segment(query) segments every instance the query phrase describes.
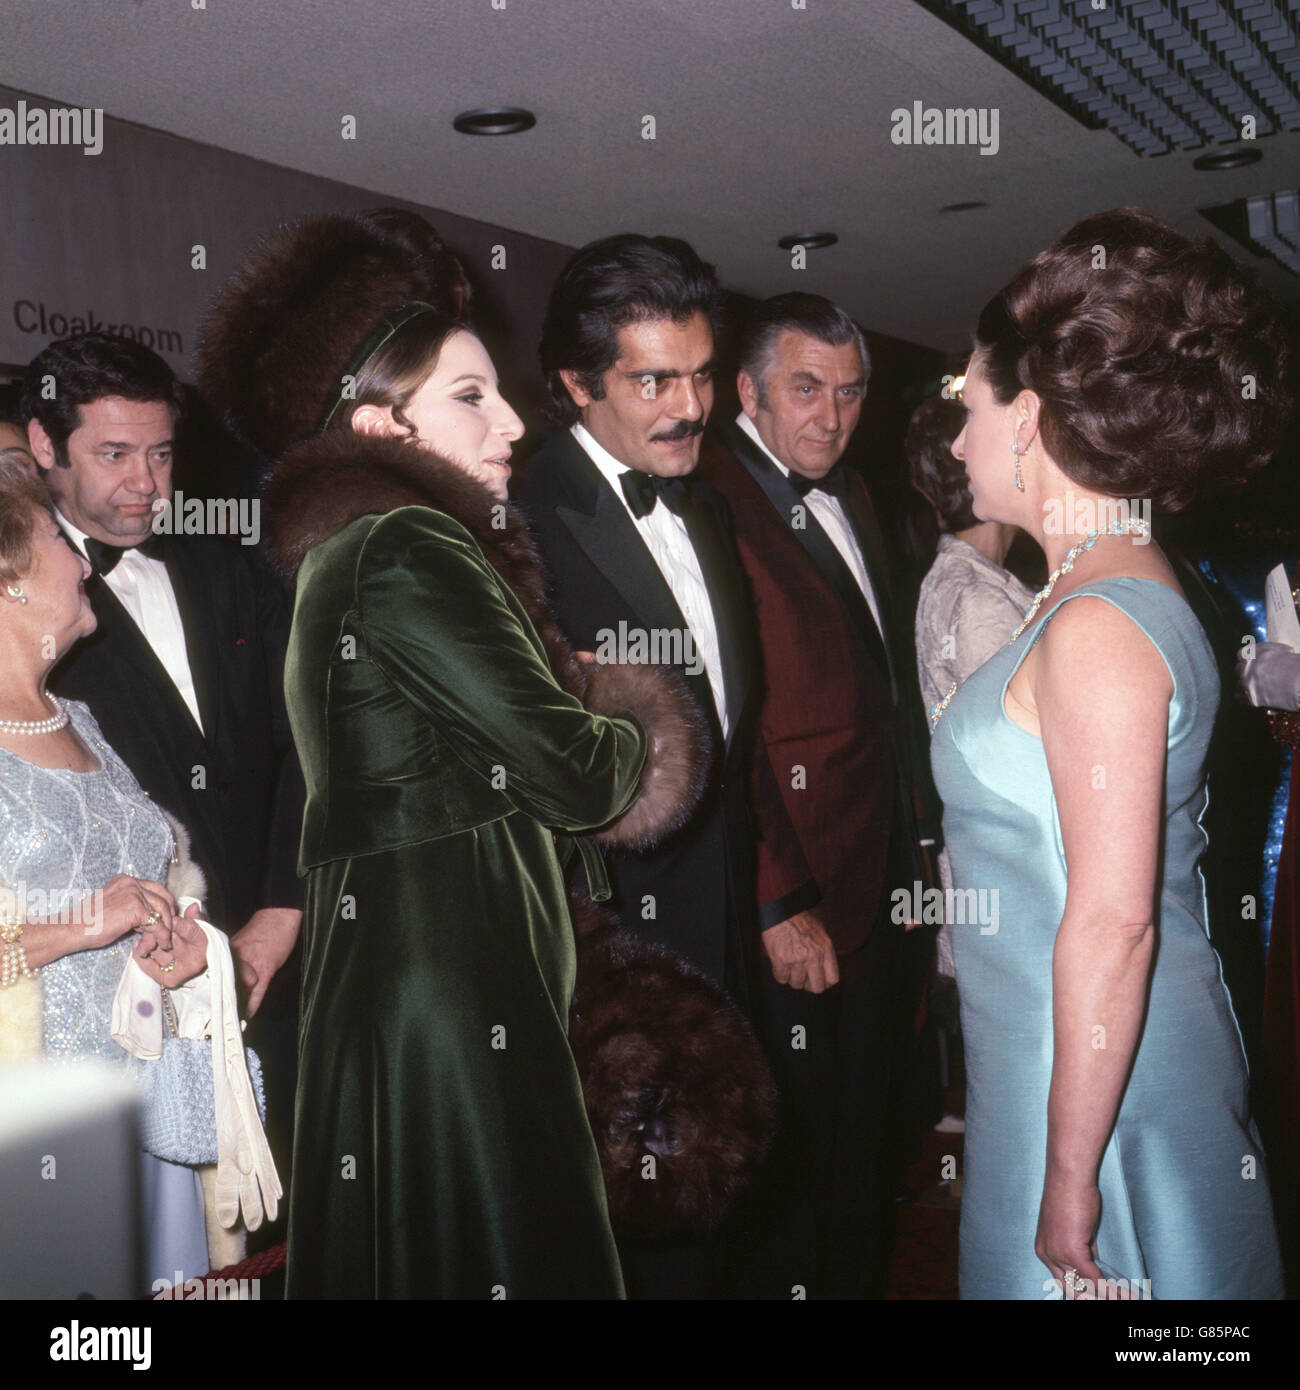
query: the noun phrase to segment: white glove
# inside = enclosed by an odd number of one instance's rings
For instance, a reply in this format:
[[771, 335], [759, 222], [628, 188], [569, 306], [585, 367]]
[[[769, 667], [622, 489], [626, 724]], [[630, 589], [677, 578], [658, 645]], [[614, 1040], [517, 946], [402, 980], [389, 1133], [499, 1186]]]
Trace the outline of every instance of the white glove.
[[1282, 643], [1266, 642], [1255, 645], [1253, 658], [1240, 658], [1237, 667], [1238, 678], [1245, 696], [1252, 705], [1273, 709], [1293, 711], [1300, 707], [1300, 654]]
[[[237, 1006], [233, 962], [226, 936], [208, 924], [199, 920], [209, 941], [208, 970], [211, 981], [212, 1053], [218, 1153], [215, 1191], [217, 1220], [225, 1228], [233, 1227], [242, 1212], [246, 1228], [252, 1232], [261, 1226], [265, 1212], [273, 1221], [278, 1213], [278, 1199], [284, 1194], [258, 1113], [245, 1058]], [[192, 900], [178, 899], [177, 910], [183, 914]]]

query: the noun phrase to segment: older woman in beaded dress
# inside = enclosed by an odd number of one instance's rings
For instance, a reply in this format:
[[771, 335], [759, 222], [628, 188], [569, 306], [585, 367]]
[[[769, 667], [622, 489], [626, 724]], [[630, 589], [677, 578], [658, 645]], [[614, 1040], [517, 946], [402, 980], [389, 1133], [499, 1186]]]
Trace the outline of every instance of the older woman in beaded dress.
[[[12, 460], [0, 459], [0, 666], [6, 673], [0, 701], [0, 1056], [10, 1060], [32, 1053], [59, 1062], [98, 1056], [137, 1072], [142, 1066], [109, 1036], [112, 1001], [129, 956], [158, 984], [174, 988], [204, 970], [207, 944], [201, 929], [175, 914], [175, 902], [162, 881], [175, 851], [171, 827], [106, 742], [85, 704], [58, 701], [44, 689], [48, 673], [71, 645], [97, 627], [84, 587], [91, 570], [62, 537], [42, 486]], [[203, 1198], [198, 1171], [143, 1152], [140, 1180], [150, 1283], [203, 1273], [208, 1268]]]

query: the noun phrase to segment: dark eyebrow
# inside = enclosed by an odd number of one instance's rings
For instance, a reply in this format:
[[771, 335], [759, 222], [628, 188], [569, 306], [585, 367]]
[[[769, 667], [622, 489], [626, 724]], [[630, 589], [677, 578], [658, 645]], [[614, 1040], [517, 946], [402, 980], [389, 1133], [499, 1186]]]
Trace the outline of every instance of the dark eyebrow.
[[[109, 441], [100, 441], [95, 447], [99, 449], [109, 448], [129, 452], [137, 447], [134, 443], [127, 441]], [[162, 441], [145, 446], [149, 449], [154, 449], [175, 446], [172, 437]]]
[[641, 380], [648, 377], [658, 380], [678, 379], [686, 375], [696, 375], [707, 371], [711, 372], [716, 370], [716, 358], [711, 358], [701, 366], [694, 367], [690, 372], [675, 370], [645, 368], [640, 370], [628, 371], [623, 374], [627, 380]]

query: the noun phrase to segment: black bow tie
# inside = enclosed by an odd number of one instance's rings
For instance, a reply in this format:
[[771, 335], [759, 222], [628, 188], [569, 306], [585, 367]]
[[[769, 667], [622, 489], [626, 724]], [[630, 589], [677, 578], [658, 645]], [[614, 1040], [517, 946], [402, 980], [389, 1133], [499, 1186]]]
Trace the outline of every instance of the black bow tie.
[[641, 519], [652, 513], [659, 501], [663, 501], [670, 511], [680, 516], [691, 495], [691, 481], [689, 477], [664, 477], [631, 470], [621, 474], [619, 480], [629, 507], [635, 517]]
[[96, 574], [106, 575], [113, 570], [123, 555], [129, 550], [134, 550], [150, 559], [162, 559], [162, 536], [152, 533], [138, 545], [133, 547], [121, 547], [102, 542], [94, 538], [87, 536], [84, 543], [86, 555]]
[[819, 490], [843, 503], [847, 496], [847, 476], [843, 468], [835, 467], [820, 480], [809, 478], [791, 469], [788, 475], [788, 480], [800, 497], [805, 497], [814, 490]]

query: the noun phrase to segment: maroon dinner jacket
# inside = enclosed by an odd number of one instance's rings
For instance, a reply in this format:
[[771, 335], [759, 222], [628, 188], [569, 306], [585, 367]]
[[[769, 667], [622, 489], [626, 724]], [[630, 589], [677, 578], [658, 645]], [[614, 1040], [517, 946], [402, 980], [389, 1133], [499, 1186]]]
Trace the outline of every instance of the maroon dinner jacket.
[[[886, 894], [898, 885], [887, 882], [891, 832], [905, 837], [910, 820], [897, 752], [900, 734], [888, 656], [864, 598], [831, 541], [780, 471], [736, 425], [728, 424], [705, 449], [700, 472], [726, 499], [733, 517], [735, 538], [755, 604], [764, 680], [760, 733], [805, 858], [823, 897], [814, 907], [841, 956], [862, 947], [876, 923]], [[847, 507], [884, 620], [888, 625], [888, 587], [871, 500], [861, 479], [850, 472]], [[758, 899], [760, 908], [778, 898], [789, 879], [779, 856], [780, 826], [765, 836], [762, 798], [752, 802], [758, 838]]]

